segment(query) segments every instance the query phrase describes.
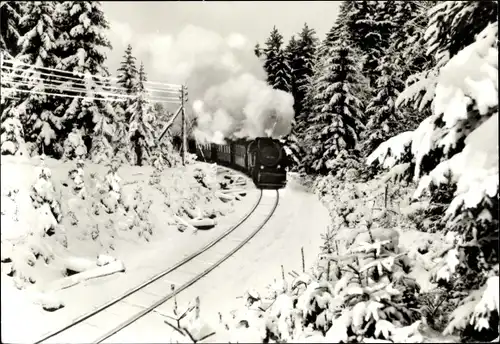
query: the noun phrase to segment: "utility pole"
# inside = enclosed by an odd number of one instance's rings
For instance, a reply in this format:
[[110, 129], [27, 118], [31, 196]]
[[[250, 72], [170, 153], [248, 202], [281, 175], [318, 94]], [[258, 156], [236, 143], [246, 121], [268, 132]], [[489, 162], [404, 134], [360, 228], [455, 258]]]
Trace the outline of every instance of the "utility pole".
[[187, 146], [187, 137], [186, 128], [185, 107], [185, 103], [187, 100], [187, 92], [186, 88], [183, 84], [181, 87], [181, 105], [182, 127], [182, 150], [181, 155], [182, 159], [182, 163], [183, 167], [185, 165], [185, 161]]

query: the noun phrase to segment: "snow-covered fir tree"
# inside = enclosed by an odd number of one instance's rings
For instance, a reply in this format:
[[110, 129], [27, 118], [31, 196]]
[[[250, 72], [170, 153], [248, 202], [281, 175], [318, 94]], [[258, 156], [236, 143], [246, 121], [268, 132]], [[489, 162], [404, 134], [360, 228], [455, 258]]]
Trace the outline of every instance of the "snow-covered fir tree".
[[390, 137], [407, 130], [415, 129], [421, 121], [431, 113], [427, 111], [416, 111], [409, 107], [395, 108], [395, 101], [398, 95], [405, 87], [404, 82], [410, 75], [427, 67], [432, 63], [433, 59], [426, 57], [423, 36], [428, 20], [425, 13], [429, 8], [428, 2], [408, 1], [395, 1], [395, 15], [392, 20], [398, 28], [392, 31], [389, 45], [375, 70], [378, 78], [373, 86], [373, 95], [370, 99], [366, 111], [368, 121], [366, 130], [364, 134], [364, 143], [362, 151], [366, 154], [370, 153], [381, 143]]
[[[474, 41], [475, 35], [482, 31], [487, 24], [495, 22], [498, 14], [497, 3], [488, 1], [443, 1], [437, 3], [428, 11], [429, 21], [424, 36], [426, 55], [432, 58], [435, 64], [410, 76], [405, 82], [409, 85], [404, 93], [404, 104], [411, 104], [420, 111], [426, 109], [430, 110], [430, 104], [434, 96], [434, 92], [440, 68], [459, 51]], [[472, 18], [482, 18], [482, 20], [476, 20]]]
[[[498, 21], [498, 4], [494, 1], [441, 1], [429, 11], [430, 19], [428, 28], [425, 34], [428, 46], [427, 53], [436, 55], [437, 66], [443, 65], [465, 47], [474, 42], [474, 37], [481, 32], [487, 23], [492, 23]], [[481, 17], [481, 21], [476, 19]]]
[[114, 155], [113, 141], [115, 140], [114, 136], [116, 132], [116, 124], [113, 122], [116, 118], [115, 110], [113, 107], [111, 102], [104, 103], [104, 112], [94, 127], [92, 139], [92, 146], [90, 152], [90, 157], [92, 161], [99, 163], [105, 161], [109, 161]]
[[396, 7], [394, 21], [398, 27], [393, 32], [390, 39], [391, 44], [389, 48], [394, 57], [395, 63], [400, 67], [398, 77], [405, 81], [412, 74], [428, 68], [433, 61], [433, 57], [426, 54], [424, 35], [429, 19], [427, 12], [432, 6], [431, 1], [395, 1]]
[[[126, 49], [124, 54], [123, 59], [118, 70], [118, 79], [117, 84], [123, 88], [122, 93], [127, 96], [131, 97], [135, 95], [137, 90], [138, 84], [138, 72], [136, 64], [136, 58], [132, 54], [132, 46], [129, 44]], [[126, 109], [129, 108], [133, 101], [132, 97], [124, 103], [124, 107], [126, 120], [127, 124], [130, 120], [131, 114], [126, 112]]]
[[28, 154], [24, 138], [24, 132], [18, 108], [13, 103], [4, 108], [2, 112], [0, 132], [1, 136], [1, 155], [12, 155], [27, 156]]
[[64, 142], [64, 147], [63, 160], [73, 160], [84, 159], [87, 154], [87, 149], [83, 139], [81, 133], [76, 124], [74, 124], [73, 128]]
[[298, 103], [296, 98], [298, 88], [296, 83], [297, 77], [297, 72], [299, 69], [300, 59], [298, 42], [293, 34], [293, 36], [290, 39], [288, 44], [285, 49], [287, 61], [289, 65], [291, 70], [290, 87], [290, 91], [294, 97], [294, 107], [296, 115], [299, 112], [295, 109]]
[[376, 69], [379, 60], [384, 54], [385, 49], [389, 46], [391, 33], [398, 25], [393, 21], [396, 11], [396, 7], [393, 1], [345, 1], [342, 9], [342, 14], [338, 17], [349, 33], [348, 38], [352, 44], [362, 52], [363, 64], [363, 74], [370, 79], [370, 86], [374, 86], [378, 76]]
[[149, 161], [151, 157], [155, 146], [154, 123], [156, 121], [155, 114], [151, 105], [148, 100], [148, 93], [144, 86], [144, 83], [147, 79], [142, 62], [138, 76], [137, 89], [137, 95], [131, 105], [126, 111], [130, 113], [131, 115], [129, 127], [129, 137], [132, 149], [131, 149], [135, 154], [133, 163], [134, 163], [140, 166]]
[[[71, 95], [87, 95], [93, 98], [100, 98], [105, 86], [97, 77], [109, 77], [109, 73], [104, 65], [106, 57], [104, 49], [112, 47], [104, 32], [110, 28], [99, 1], [63, 1], [58, 8], [58, 20], [62, 31], [57, 43], [61, 60], [58, 66], [63, 70], [81, 75], [81, 81], [66, 81], [61, 87], [70, 88], [78, 91], [64, 91]], [[60, 105], [59, 110], [63, 115], [67, 130], [71, 130], [75, 122], [78, 129], [82, 130], [82, 134], [98, 141], [102, 138], [103, 123], [108, 122], [111, 116], [109, 107], [106, 102], [95, 99], [68, 98]]]
[[308, 129], [306, 144], [313, 147], [311, 154], [308, 158], [307, 164], [314, 170], [321, 173], [326, 173], [328, 169], [328, 162], [336, 157], [341, 151], [352, 149], [356, 146], [362, 126], [363, 115], [361, 110], [363, 105], [356, 95], [355, 90], [359, 82], [363, 78], [360, 73], [356, 51], [350, 46], [346, 33], [330, 50], [325, 60], [322, 64], [322, 69], [317, 76], [315, 89], [322, 92], [315, 93], [314, 106], [314, 112], [311, 125]]
[[382, 143], [395, 134], [402, 132], [408, 129], [407, 124], [400, 110], [396, 108], [395, 103], [398, 96], [404, 88], [404, 82], [398, 76], [402, 74], [397, 70], [401, 68], [393, 62], [395, 53], [391, 50], [387, 50], [387, 54], [379, 61], [379, 65], [375, 70], [379, 75], [374, 88], [374, 95], [368, 104], [365, 110], [366, 117], [368, 118], [366, 129], [363, 133], [363, 147], [362, 152], [367, 155]]
[[317, 41], [315, 30], [310, 28], [305, 24], [297, 40], [296, 47], [292, 53], [293, 59], [291, 59], [292, 75], [293, 87], [292, 87], [294, 98], [294, 108], [297, 120], [302, 115], [302, 111], [304, 107], [305, 95], [307, 88], [307, 84], [312, 76], [313, 74], [313, 69], [315, 62], [316, 47]]
[[[442, 283], [454, 283], [453, 289], [468, 292], [473, 288], [480, 289], [472, 292], [476, 296], [464, 298], [452, 314], [445, 333], [466, 330], [462, 333], [476, 340], [489, 341], [498, 336], [498, 310], [497, 296], [492, 293], [493, 286], [498, 286], [498, 191], [499, 164], [498, 154], [498, 21], [485, 27], [475, 38], [475, 42], [461, 49], [450, 58], [450, 48], [436, 48], [444, 54], [437, 59], [435, 87], [432, 93], [432, 114], [422, 122], [416, 130], [403, 133], [392, 138], [380, 145], [368, 158], [368, 163], [390, 169], [391, 175], [411, 174], [419, 184], [413, 197], [417, 199], [429, 194], [431, 201], [438, 197], [447, 207], [439, 221], [442, 228], [457, 234], [454, 248], [447, 253], [443, 262], [435, 274], [435, 280]], [[412, 92], [402, 92], [399, 101], [412, 96]], [[451, 37], [440, 43], [446, 46], [456, 38]], [[443, 195], [443, 187], [449, 187], [454, 191]], [[459, 37], [461, 41], [470, 41], [471, 37]], [[445, 4], [437, 4], [434, 13]], [[478, 25], [486, 25], [485, 22], [473, 21]], [[429, 28], [433, 28], [436, 21], [431, 21]], [[475, 4], [469, 3], [470, 8], [477, 8]], [[492, 338], [485, 338], [485, 332]]]
[[282, 90], [287, 92], [291, 92], [291, 69], [288, 62], [285, 50], [283, 46], [283, 37], [274, 26], [269, 37], [265, 42], [265, 46], [266, 47], [256, 51], [257, 56], [263, 58], [264, 62], [263, 64], [267, 77], [267, 83], [276, 89]]
[[128, 124], [126, 120], [125, 112], [124, 107], [125, 101], [121, 102], [112, 103], [114, 111], [114, 132], [112, 144], [114, 154], [117, 160], [122, 163], [131, 161], [130, 145], [128, 131]]
[[57, 89], [52, 82], [52, 78], [41, 75], [37, 67], [55, 68], [59, 60], [56, 47], [56, 40], [58, 32], [52, 19], [55, 13], [55, 3], [48, 1], [26, 2], [24, 14], [20, 21], [20, 26], [25, 33], [19, 40], [20, 51], [17, 57], [20, 61], [34, 66], [15, 81], [20, 83], [15, 87], [20, 90], [19, 94], [20, 102], [19, 109], [23, 124], [26, 142], [32, 143], [31, 151], [37, 151], [40, 155], [43, 151], [47, 154], [58, 156], [60, 154], [56, 145], [58, 134], [62, 128], [62, 118], [55, 114], [55, 106], [56, 102], [53, 96], [43, 93], [53, 93]]
[[35, 182], [32, 186], [30, 196], [34, 207], [39, 214], [38, 231], [44, 234], [51, 235], [55, 234], [56, 230], [61, 229], [58, 225], [62, 219], [62, 213], [59, 201], [56, 197], [55, 189], [51, 179], [52, 173], [50, 169], [46, 166], [44, 153], [40, 157], [40, 165], [35, 168], [37, 178]]
[[126, 49], [124, 54], [123, 59], [118, 70], [118, 83], [121, 87], [125, 89], [124, 92], [127, 95], [133, 95], [135, 94], [138, 81], [138, 72], [136, 64], [136, 59], [132, 53], [132, 46], [129, 44]]
[[1, 14], [0, 23], [0, 50], [7, 52], [9, 57], [15, 57], [19, 51], [18, 41], [21, 36], [22, 32], [19, 22], [23, 13], [23, 8], [21, 2], [17, 1], [3, 1], [0, 6], [0, 16]]
[[316, 44], [317, 40], [314, 30], [310, 28], [305, 24], [297, 39], [293, 35], [285, 51], [291, 71], [291, 87], [290, 91], [294, 98], [295, 123], [293, 124], [291, 133], [281, 140], [285, 144], [287, 153], [294, 168], [301, 164], [302, 157], [305, 153], [304, 149], [300, 146], [301, 134], [306, 126], [305, 119], [309, 113], [308, 108], [308, 100], [306, 96], [310, 79], [313, 73], [313, 68], [316, 61]]

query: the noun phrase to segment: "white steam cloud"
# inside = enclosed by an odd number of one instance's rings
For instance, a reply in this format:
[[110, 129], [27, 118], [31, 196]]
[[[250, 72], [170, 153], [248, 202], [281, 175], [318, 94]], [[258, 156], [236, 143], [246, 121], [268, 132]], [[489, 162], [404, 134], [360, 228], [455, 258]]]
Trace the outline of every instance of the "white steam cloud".
[[243, 35], [234, 33], [225, 38], [214, 32], [190, 25], [186, 27], [175, 36], [157, 34], [149, 34], [135, 40], [134, 49], [140, 54], [146, 54], [155, 76], [173, 83], [187, 83], [189, 94], [189, 102], [192, 106], [192, 115], [198, 120], [194, 135], [199, 141], [223, 142], [225, 138], [254, 138], [258, 136], [269, 136], [277, 138], [290, 132], [294, 115], [293, 106], [293, 97], [288, 93], [273, 89], [262, 79], [265, 74], [253, 51], [253, 47]]

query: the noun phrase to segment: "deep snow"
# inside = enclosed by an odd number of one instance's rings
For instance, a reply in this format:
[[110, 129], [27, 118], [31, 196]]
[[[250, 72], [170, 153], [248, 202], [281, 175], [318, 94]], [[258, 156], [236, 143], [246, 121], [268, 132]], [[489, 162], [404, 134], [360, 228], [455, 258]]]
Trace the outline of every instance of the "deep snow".
[[[176, 262], [213, 239], [244, 215], [257, 200], [258, 193], [250, 183], [239, 188], [250, 188], [246, 196], [239, 201], [222, 202], [210, 189], [199, 191], [200, 186], [194, 177], [201, 167], [209, 174], [213, 166], [199, 163], [181, 168], [163, 170], [158, 185], [150, 185], [153, 167], [121, 167], [118, 171], [124, 202], [130, 202], [130, 211], [119, 211], [109, 214], [102, 210], [97, 216], [92, 211], [97, 201], [95, 183], [102, 182], [107, 170], [105, 166], [86, 163], [84, 180], [87, 196], [84, 200], [72, 191], [72, 182], [68, 177], [68, 171], [74, 169], [75, 162], [64, 163], [46, 158], [46, 165], [51, 170], [56, 199], [60, 200], [63, 215], [61, 225], [51, 237], [47, 235], [38, 227], [39, 221], [38, 214], [31, 204], [28, 191], [35, 180], [35, 167], [40, 165], [39, 158], [24, 159], [16, 157], [2, 157], [1, 173], [2, 187], [2, 340], [8, 342], [24, 342], [31, 341], [131, 288]], [[88, 280], [65, 289], [58, 289], [58, 281], [64, 277], [68, 260], [77, 265], [97, 265], [96, 256], [105, 254], [122, 261], [126, 272]], [[203, 211], [216, 214], [217, 225], [213, 229], [180, 232], [173, 216], [183, 202], [189, 202]], [[7, 192], [18, 189], [17, 198], [7, 206]], [[63, 308], [50, 312], [43, 310], [41, 306], [65, 304]], [[98, 236], [92, 235], [92, 229], [98, 227]], [[165, 194], [155, 187], [163, 185]], [[21, 330], [29, 323], [30, 331]], [[13, 270], [17, 272], [12, 276], [7, 274]], [[70, 210], [75, 216], [69, 216]], [[6, 255], [7, 248], [11, 254]], [[136, 206], [136, 212], [131, 211]]]

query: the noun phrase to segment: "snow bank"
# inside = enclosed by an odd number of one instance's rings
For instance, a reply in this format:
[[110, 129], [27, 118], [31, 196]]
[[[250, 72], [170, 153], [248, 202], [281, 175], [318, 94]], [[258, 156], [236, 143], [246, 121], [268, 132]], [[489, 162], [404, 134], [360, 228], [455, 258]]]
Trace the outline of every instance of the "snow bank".
[[[243, 197], [240, 192], [223, 199], [219, 194], [230, 193], [232, 179], [224, 178], [225, 183], [222, 188], [217, 171], [211, 166], [199, 164], [165, 170], [153, 179], [153, 167], [141, 167], [123, 166], [117, 169], [89, 163], [82, 165], [80, 160], [76, 170], [74, 161], [64, 162], [45, 158], [45, 166], [40, 166], [40, 157], [28, 159], [23, 157], [3, 156], [1, 164], [2, 192], [1, 234], [2, 242], [2, 284], [22, 290], [51, 292], [63, 288], [67, 288], [89, 279], [125, 271], [127, 262], [131, 260], [130, 245], [135, 245], [139, 249], [157, 237], [175, 237], [192, 233], [179, 233], [184, 228], [180, 219], [189, 222], [193, 219], [207, 226], [206, 218], [212, 226], [222, 217], [233, 212], [235, 202]], [[234, 182], [239, 190], [244, 190], [249, 186]]]

